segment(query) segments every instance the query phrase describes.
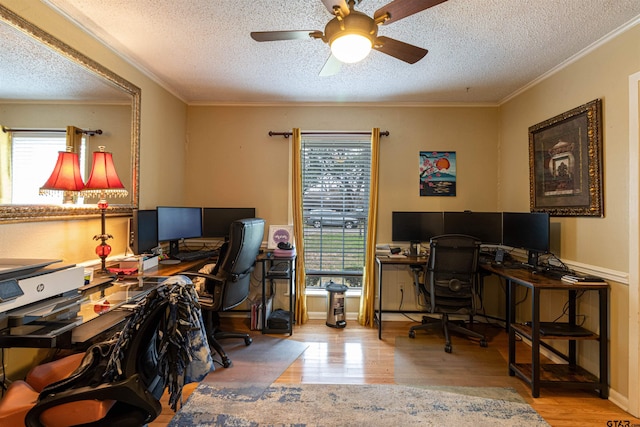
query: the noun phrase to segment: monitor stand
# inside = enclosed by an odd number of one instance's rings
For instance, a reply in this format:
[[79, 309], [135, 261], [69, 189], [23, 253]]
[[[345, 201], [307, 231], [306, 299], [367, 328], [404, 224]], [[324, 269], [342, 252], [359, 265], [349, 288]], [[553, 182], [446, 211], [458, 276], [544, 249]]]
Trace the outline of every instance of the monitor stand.
[[533, 269], [537, 269], [538, 266], [538, 262], [539, 254], [537, 251], [529, 250], [528, 253], [528, 257], [527, 266]]
[[172, 240], [170, 241], [169, 242], [169, 252], [168, 254], [170, 258], [168, 259], [163, 260], [159, 261], [159, 264], [166, 265], [171, 265], [178, 264], [182, 261], [179, 260], [174, 257], [179, 253], [179, 240]]

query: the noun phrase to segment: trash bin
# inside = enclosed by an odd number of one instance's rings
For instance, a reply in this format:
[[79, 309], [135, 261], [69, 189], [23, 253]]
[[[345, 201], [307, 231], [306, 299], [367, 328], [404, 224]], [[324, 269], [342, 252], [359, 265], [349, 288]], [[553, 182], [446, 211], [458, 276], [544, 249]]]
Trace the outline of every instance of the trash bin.
[[331, 281], [325, 286], [328, 293], [328, 306], [326, 324], [327, 326], [337, 328], [343, 328], [346, 326], [345, 313], [345, 293], [349, 288], [345, 285], [337, 284]]

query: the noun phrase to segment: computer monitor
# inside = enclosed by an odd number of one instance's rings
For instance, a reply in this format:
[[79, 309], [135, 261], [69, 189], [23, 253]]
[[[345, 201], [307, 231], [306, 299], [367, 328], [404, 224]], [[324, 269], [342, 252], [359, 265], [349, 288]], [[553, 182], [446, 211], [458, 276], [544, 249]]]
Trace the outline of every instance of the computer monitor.
[[206, 207], [202, 209], [203, 227], [202, 236], [212, 238], [228, 238], [231, 223], [236, 220], [248, 218], [255, 218], [255, 208], [218, 208]]
[[463, 234], [473, 236], [479, 239], [483, 244], [494, 244], [498, 245], [502, 243], [502, 212], [476, 212], [467, 211], [463, 212], [444, 212], [444, 234]]
[[158, 246], [158, 225], [157, 212], [155, 209], [151, 210], [142, 210], [134, 209], [132, 218], [130, 220], [130, 239], [129, 246], [135, 255], [151, 253], [153, 249]]
[[443, 212], [392, 212], [392, 241], [397, 242], [428, 242], [433, 237], [444, 233]]
[[528, 260], [527, 264], [531, 267], [538, 267], [538, 254], [549, 252], [550, 246], [550, 217], [548, 213], [542, 213], [536, 212], [532, 213], [522, 212], [503, 212], [503, 235], [502, 244], [509, 247], [526, 249], [528, 252]]
[[202, 209], [199, 207], [181, 207], [157, 206], [158, 230], [158, 242], [169, 242], [169, 256], [175, 256], [179, 251], [179, 241], [183, 239], [202, 237]]

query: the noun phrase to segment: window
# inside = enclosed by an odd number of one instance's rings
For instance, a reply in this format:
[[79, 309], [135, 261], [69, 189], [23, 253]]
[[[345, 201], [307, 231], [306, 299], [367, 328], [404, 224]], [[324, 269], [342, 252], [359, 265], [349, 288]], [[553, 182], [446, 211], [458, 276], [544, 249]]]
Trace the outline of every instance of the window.
[[302, 172], [305, 261], [307, 288], [322, 288], [330, 280], [336, 283], [341, 283], [353, 288], [360, 288], [362, 284], [362, 276], [365, 259], [367, 221], [370, 181], [371, 146], [370, 137], [344, 134], [346, 135], [302, 135]]
[[[20, 133], [12, 134], [11, 184], [12, 188], [11, 192], [12, 196], [11, 204], [50, 204], [63, 203], [63, 194], [52, 196], [39, 195], [39, 188], [47, 181], [53, 170], [58, 157], [58, 152], [66, 150], [67, 141], [65, 133]], [[84, 152], [85, 140], [83, 136], [82, 145], [83, 149], [80, 150], [80, 170], [85, 171], [85, 159]]]

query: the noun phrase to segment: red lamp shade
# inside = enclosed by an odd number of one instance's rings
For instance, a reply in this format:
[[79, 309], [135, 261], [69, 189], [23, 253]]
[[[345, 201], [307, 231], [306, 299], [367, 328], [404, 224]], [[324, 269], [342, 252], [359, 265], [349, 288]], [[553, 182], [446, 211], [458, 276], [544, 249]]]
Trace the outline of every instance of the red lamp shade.
[[112, 196], [126, 196], [128, 193], [118, 176], [113, 161], [112, 153], [101, 151], [93, 152], [93, 164], [90, 176], [83, 190], [83, 194], [89, 196], [100, 196], [104, 190], [110, 190], [105, 192]]
[[99, 146], [100, 151], [93, 153], [93, 164], [90, 176], [86, 184], [82, 194], [89, 197], [94, 196], [100, 197], [98, 204], [101, 214], [101, 234], [94, 236], [94, 240], [100, 240], [101, 242], [96, 249], [96, 253], [101, 259], [101, 272], [108, 273], [106, 266], [106, 258], [111, 252], [111, 247], [105, 242], [109, 239], [113, 237], [105, 232], [106, 212], [109, 206], [106, 197], [108, 196], [125, 197], [128, 193], [118, 176], [114, 165], [112, 153], [103, 151], [105, 147]]
[[80, 191], [85, 187], [80, 173], [79, 159], [77, 153], [69, 152], [59, 152], [57, 162], [51, 175], [44, 185], [40, 189], [39, 193], [42, 195], [48, 195], [55, 191]]

